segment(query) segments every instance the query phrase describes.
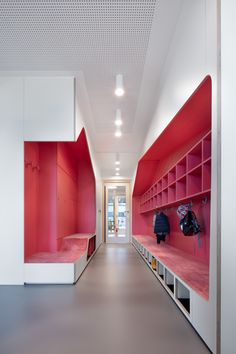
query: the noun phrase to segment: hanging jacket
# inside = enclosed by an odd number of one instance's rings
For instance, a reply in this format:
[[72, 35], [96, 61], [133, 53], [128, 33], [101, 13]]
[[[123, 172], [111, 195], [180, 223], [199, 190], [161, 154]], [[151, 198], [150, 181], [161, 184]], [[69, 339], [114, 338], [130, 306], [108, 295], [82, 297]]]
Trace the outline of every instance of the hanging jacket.
[[169, 221], [167, 215], [166, 215], [162, 212], [161, 212], [157, 214], [156, 215], [154, 227], [154, 233], [157, 234], [169, 234], [170, 232], [170, 226]]

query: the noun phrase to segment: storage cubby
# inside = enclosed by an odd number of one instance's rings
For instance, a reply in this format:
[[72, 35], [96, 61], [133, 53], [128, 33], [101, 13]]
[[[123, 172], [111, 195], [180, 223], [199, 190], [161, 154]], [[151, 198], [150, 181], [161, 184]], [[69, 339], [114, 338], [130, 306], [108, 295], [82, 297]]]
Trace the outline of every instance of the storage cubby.
[[208, 161], [203, 164], [202, 169], [202, 176], [203, 190], [210, 190], [211, 188], [211, 159], [208, 160]]
[[202, 142], [200, 142], [188, 153], [187, 158], [187, 170], [190, 171], [200, 164], [201, 164], [202, 160]]
[[186, 183], [186, 177], [184, 177], [182, 178], [176, 182], [176, 200], [180, 200], [185, 198], [187, 194]]
[[176, 199], [176, 186], [177, 185], [173, 184], [172, 185], [168, 187], [168, 203], [171, 203], [175, 201]]
[[174, 275], [167, 269], [165, 269], [165, 283], [166, 285], [173, 294], [174, 294]]
[[162, 205], [164, 205], [168, 203], [168, 191], [167, 187], [164, 191], [163, 189], [162, 196]]
[[157, 183], [157, 193], [161, 192], [162, 190], [162, 180], [159, 180]]
[[162, 263], [158, 261], [157, 264], [157, 273], [159, 277], [163, 280], [164, 280], [164, 267]]
[[176, 178], [176, 167], [175, 167], [171, 169], [168, 174], [168, 185], [170, 185], [175, 182]]
[[192, 172], [187, 175], [187, 195], [190, 196], [200, 193], [202, 190], [202, 167], [200, 166], [191, 171]]
[[150, 265], [152, 262], [152, 255], [149, 251], [148, 256], [148, 261]]
[[162, 205], [162, 193], [159, 193], [157, 196], [157, 202], [156, 206], [159, 207]]
[[209, 133], [203, 140], [203, 161], [204, 161], [211, 157], [211, 133]]
[[187, 312], [189, 315], [190, 313], [190, 292], [188, 288], [184, 285], [183, 284], [182, 282], [177, 279], [176, 280], [176, 285], [175, 283], [176, 289], [176, 298], [177, 300], [181, 305]]
[[153, 270], [153, 271], [157, 271], [157, 263], [156, 258], [152, 256], [151, 265], [151, 266]]
[[168, 185], [168, 175], [167, 175], [163, 177], [162, 180], [162, 189], [165, 189]]
[[153, 208], [155, 209], [157, 206], [157, 197], [156, 195], [153, 199]]
[[155, 184], [153, 188], [153, 195], [155, 196], [157, 193], [157, 184]]
[[176, 179], [178, 179], [182, 177], [186, 174], [186, 158], [185, 156], [182, 160], [177, 163], [176, 168]]

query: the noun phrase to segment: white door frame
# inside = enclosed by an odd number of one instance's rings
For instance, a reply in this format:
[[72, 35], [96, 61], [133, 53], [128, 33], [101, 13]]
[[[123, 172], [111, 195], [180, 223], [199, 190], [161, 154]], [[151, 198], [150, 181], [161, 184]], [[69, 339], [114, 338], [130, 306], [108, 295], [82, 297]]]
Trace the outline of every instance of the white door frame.
[[[105, 242], [108, 243], [129, 243], [131, 238], [130, 234], [131, 228], [131, 217], [130, 208], [131, 204], [130, 199], [130, 182], [122, 182], [116, 181], [118, 182], [113, 181], [115, 182], [104, 182], [104, 224]], [[126, 228], [127, 235], [123, 238], [115, 237], [111, 239], [108, 239], [107, 235], [108, 229], [107, 231], [108, 225], [108, 212], [107, 208], [108, 200], [107, 201], [108, 195], [107, 190], [109, 187], [113, 187], [116, 186], [125, 186], [126, 188], [126, 218], [127, 216], [126, 223], [127, 227]]]

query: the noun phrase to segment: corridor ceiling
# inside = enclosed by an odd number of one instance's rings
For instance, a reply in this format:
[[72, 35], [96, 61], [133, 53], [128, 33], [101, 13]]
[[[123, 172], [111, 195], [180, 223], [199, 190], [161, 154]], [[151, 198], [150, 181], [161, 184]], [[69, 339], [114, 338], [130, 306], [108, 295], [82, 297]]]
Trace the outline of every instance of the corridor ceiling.
[[[158, 84], [181, 4], [181, 0], [45, 0], [0, 0], [0, 71], [7, 72], [15, 71], [19, 72], [23, 71], [64, 72], [77, 75], [84, 94], [82, 103], [85, 114], [85, 122], [102, 177], [106, 179], [115, 177], [115, 164], [116, 152], [120, 157], [120, 173], [121, 177], [129, 178], [133, 176], [137, 162], [141, 155], [144, 142], [157, 102]], [[121, 138], [114, 138], [115, 126], [115, 112], [117, 108], [121, 108], [123, 123], [122, 130], [123, 134]], [[119, 98], [114, 95], [115, 77], [119, 73], [123, 74], [125, 91], [125, 95]]]

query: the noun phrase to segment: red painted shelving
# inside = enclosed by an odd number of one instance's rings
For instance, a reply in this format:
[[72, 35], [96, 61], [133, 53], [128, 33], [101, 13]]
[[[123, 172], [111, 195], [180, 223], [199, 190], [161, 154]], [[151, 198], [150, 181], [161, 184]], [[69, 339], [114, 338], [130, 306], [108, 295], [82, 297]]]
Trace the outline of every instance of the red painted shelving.
[[140, 212], [143, 213], [151, 211], [159, 208], [163, 208], [169, 206], [186, 201], [186, 200], [198, 197], [203, 197], [210, 193], [211, 185], [211, 132], [209, 132], [202, 138], [173, 166], [140, 197]]

